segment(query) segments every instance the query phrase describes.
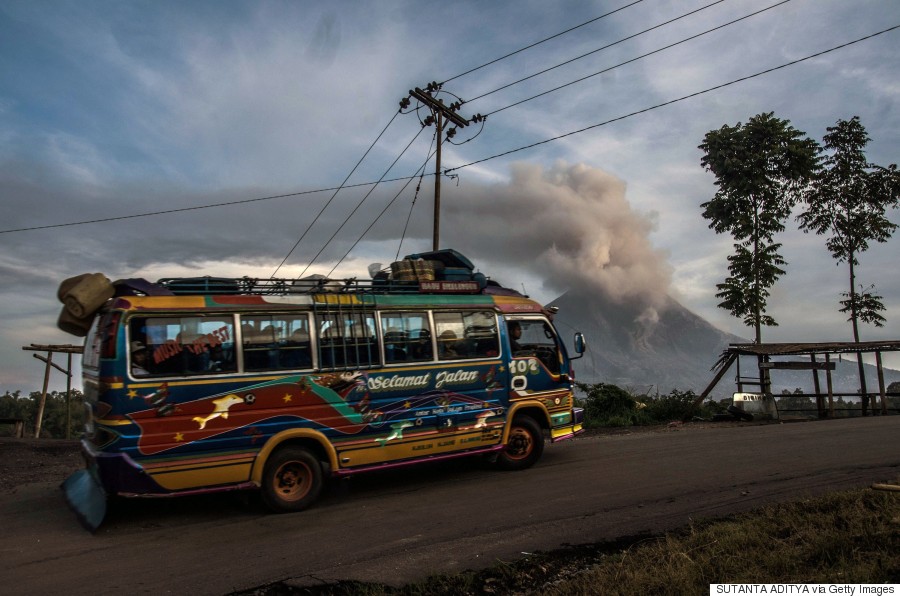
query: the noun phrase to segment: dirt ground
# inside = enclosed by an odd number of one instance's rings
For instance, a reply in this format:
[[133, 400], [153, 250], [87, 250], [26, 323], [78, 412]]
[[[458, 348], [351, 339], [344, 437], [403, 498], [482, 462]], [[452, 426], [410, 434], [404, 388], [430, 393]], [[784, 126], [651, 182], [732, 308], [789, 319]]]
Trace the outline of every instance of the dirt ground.
[[61, 483], [73, 472], [85, 466], [81, 455], [79, 441], [72, 440], [34, 439], [19, 439], [0, 436], [0, 493], [14, 493], [19, 486], [30, 483], [51, 481]]

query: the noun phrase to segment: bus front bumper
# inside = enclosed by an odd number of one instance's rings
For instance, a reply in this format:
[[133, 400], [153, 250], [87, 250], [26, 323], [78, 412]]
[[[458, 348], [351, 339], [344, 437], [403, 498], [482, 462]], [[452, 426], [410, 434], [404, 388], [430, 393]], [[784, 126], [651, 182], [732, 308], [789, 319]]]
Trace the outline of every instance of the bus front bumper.
[[551, 415], [553, 426], [550, 433], [551, 442], [556, 442], [570, 439], [584, 431], [583, 424], [584, 416], [584, 412], [583, 408], [574, 408], [569, 412]]

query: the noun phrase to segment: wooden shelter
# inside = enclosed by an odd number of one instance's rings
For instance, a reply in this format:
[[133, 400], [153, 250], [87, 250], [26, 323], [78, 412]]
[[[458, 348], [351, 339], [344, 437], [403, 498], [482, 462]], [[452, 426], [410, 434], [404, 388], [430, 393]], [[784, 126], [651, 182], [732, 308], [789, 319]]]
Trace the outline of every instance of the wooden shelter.
[[[831, 372], [835, 369], [834, 355], [875, 353], [877, 373], [882, 414], [887, 414], [887, 405], [882, 358], [882, 353], [900, 351], [900, 340], [857, 342], [730, 344], [713, 367], [717, 374], [693, 404], [698, 407], [714, 388], [733, 364], [737, 363], [737, 375], [736, 380], [738, 392], [742, 392], [744, 385], [758, 385], [761, 393], [771, 394], [769, 371], [774, 370], [811, 370], [813, 377], [817, 405], [820, 417], [826, 417], [824, 398], [828, 399], [828, 417], [834, 417], [834, 397]], [[756, 356], [759, 374], [754, 380], [741, 378], [739, 356]], [[861, 394], [863, 416], [867, 413], [869, 395], [866, 391], [863, 379]], [[793, 357], [808, 357], [808, 360], [772, 361], [772, 357]], [[818, 371], [824, 370], [826, 378], [826, 391], [822, 392]]]
[[[41, 397], [35, 424], [35, 438], [39, 438], [41, 429], [51, 367], [63, 372], [67, 377], [66, 402], [67, 409], [66, 432], [66, 439], [70, 438], [70, 428], [69, 409], [71, 396], [72, 358], [73, 354], [80, 354], [84, 351], [81, 345], [46, 345], [30, 344], [30, 346], [22, 346], [23, 350], [35, 352], [46, 352], [46, 357], [34, 352], [33, 356], [45, 363], [45, 371]], [[54, 352], [67, 354], [67, 368], [63, 368], [52, 361]]]

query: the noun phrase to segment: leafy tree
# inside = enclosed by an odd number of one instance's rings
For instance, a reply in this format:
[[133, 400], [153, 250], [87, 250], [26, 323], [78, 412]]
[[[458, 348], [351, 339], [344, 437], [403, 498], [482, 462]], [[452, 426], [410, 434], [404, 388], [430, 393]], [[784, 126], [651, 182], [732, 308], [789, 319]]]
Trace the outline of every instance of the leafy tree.
[[[887, 210], [900, 204], [900, 174], [895, 163], [885, 167], [869, 163], [866, 159], [864, 150], [870, 139], [858, 116], [848, 120], [839, 120], [834, 127], [828, 127], [824, 140], [822, 168], [804, 194], [806, 210], [798, 216], [801, 229], [821, 235], [830, 234], [826, 241], [826, 246], [838, 263], [846, 262], [849, 267], [849, 292], [843, 293], [840, 312], [849, 313], [855, 343], [860, 341], [859, 321], [882, 327], [885, 320], [881, 314], [885, 309], [880, 296], [874, 293], [874, 285], [857, 291], [856, 268], [859, 264], [858, 255], [868, 250], [870, 241], [885, 243], [898, 227], [886, 217]], [[866, 394], [863, 361], [860, 353], [858, 363], [862, 392]], [[863, 401], [865, 409], [866, 398], [864, 394]]]
[[729, 233], [733, 236], [735, 252], [728, 257], [729, 275], [723, 283], [718, 284], [716, 297], [723, 300], [718, 306], [743, 319], [744, 324], [755, 329], [755, 343], [761, 343], [761, 326], [777, 326], [776, 320], [765, 313], [769, 290], [783, 273], [786, 262], [779, 252], [782, 244], [775, 242], [775, 235], [785, 229], [785, 222], [817, 168], [817, 144], [790, 125], [790, 121], [775, 118], [771, 112], [754, 116], [744, 125], [727, 126], [708, 132], [699, 148], [705, 152], [700, 164], [716, 176], [717, 191], [712, 200], [702, 204], [704, 218], [710, 221], [709, 227], [717, 233]]
[[778, 409], [786, 412], [791, 411], [817, 411], [817, 406], [811, 397], [804, 395], [802, 388], [796, 388], [792, 393], [786, 389], [782, 391], [782, 395], [778, 401]]
[[[0, 396], [0, 418], [19, 418], [25, 421], [25, 436], [33, 436], [41, 394], [38, 390], [25, 397], [18, 391], [11, 393], [7, 391], [4, 395]], [[65, 392], [50, 391], [46, 397], [41, 434], [41, 438], [66, 438], [67, 402]], [[73, 390], [68, 410], [69, 414], [70, 432], [76, 436], [80, 433], [84, 423], [83, 395], [77, 390]], [[13, 428], [0, 428], [0, 432], [7, 436], [12, 434]]]

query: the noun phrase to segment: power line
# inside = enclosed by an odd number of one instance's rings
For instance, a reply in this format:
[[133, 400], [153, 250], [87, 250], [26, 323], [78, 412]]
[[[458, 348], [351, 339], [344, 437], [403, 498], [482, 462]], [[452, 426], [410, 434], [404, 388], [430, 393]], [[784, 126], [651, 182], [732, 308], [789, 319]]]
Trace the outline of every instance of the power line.
[[273, 273], [270, 278], [274, 278], [280, 269], [305, 237], [312, 227], [318, 220], [337, 195], [371, 150], [377, 143], [399, 114], [399, 112], [395, 112], [388, 124], [382, 130], [363, 155], [331, 197], [320, 210], [316, 216], [292, 247]]
[[[195, 206], [79, 221], [0, 230], [0, 234], [33, 231], [132, 219], [230, 206], [295, 197], [345, 189], [358, 188], [377, 184], [409, 180], [417, 177], [417, 175], [404, 176], [380, 180], [376, 182], [371, 181], [317, 189], [231, 201], [227, 201]], [[894, 30], [900, 27], [897, 25], [861, 38], [797, 60], [736, 80], [673, 100], [637, 111], [556, 137], [514, 149], [443, 171], [446, 173], [527, 149], [624, 119], [740, 82], [766, 74], [843, 48]]]
[[726, 1], [727, 0], [717, 0], [712, 3], [689, 12], [629, 36], [625, 37], [596, 49], [573, 58], [502, 86], [467, 100], [468, 104], [492, 94], [508, 88], [574, 62], [581, 59], [632, 39], [659, 28], [700, 12], [706, 9]]
[[[108, 222], [137, 218], [147, 217], [205, 209], [278, 199], [330, 191], [338, 189], [339, 187], [320, 189], [262, 197], [187, 207], [103, 218], [37, 226], [0, 230], [0, 234], [31, 231]], [[354, 186], [364, 186], [373, 183], [369, 182], [345, 187], [350, 189]]]
[[[431, 157], [431, 148], [437, 138], [436, 132], [428, 151], [429, 155], [422, 167], [420, 168], [419, 179], [413, 199], [411, 203], [409, 211], [398, 246], [397, 255], [395, 260], [399, 260], [399, 254], [406, 235], [418, 195], [420, 191], [425, 172], [424, 169]], [[384, 212], [382, 212], [376, 220], [378, 220]], [[403, 186], [405, 189], [408, 184]]]
[[459, 78], [496, 63], [532, 48], [545, 42], [561, 36], [589, 24], [607, 17], [642, 2], [644, 0], [636, 0], [624, 6], [584, 22], [580, 24], [548, 37], [493, 60], [454, 76], [444, 80], [442, 84]]
[[[394, 197], [382, 210], [379, 214], [363, 232], [343, 256], [328, 273], [327, 277], [330, 277], [341, 263], [345, 260], [350, 253], [395, 202], [416, 176], [409, 178], [400, 190], [396, 193]], [[419, 181], [410, 211], [410, 217], [420, 188], [425, 168], [436, 152], [431, 150], [437, 135], [435, 134], [428, 151], [428, 156], [417, 171]], [[399, 259], [399, 251], [403, 241], [403, 237], [401, 237], [400, 246], [398, 246], [398, 251], [396, 259]], [[407, 227], [409, 222], [409, 217], [407, 220]], [[404, 237], [406, 230], [406, 226], [404, 229]]]
[[[214, 203], [202, 205], [119, 216], [46, 225], [0, 230], [0, 234], [31, 231], [100, 223], [139, 218], [229, 206], [294, 197], [332, 191], [370, 186], [377, 183], [371, 181], [336, 187], [332, 187], [247, 199]], [[408, 176], [382, 180], [381, 183], [406, 180], [416, 176]]]
[[386, 170], [379, 181], [375, 183], [338, 228], [326, 242], [304, 269], [298, 277], [301, 279], [306, 272], [324, 251], [331, 242], [343, 228], [381, 182], [387, 174], [402, 157], [424, 129], [423, 126], [410, 141], [404, 149]]
[[713, 91], [767, 74], [838, 50], [900, 28], [900, 24], [863, 37], [799, 59], [737, 79], [687, 95], [602, 122], [534, 143], [487, 157], [479, 160], [473, 161], [457, 167], [444, 170], [445, 174], [464, 168], [535, 147], [568, 137], [637, 115], [644, 113]]
[[672, 48], [737, 23], [792, 1], [793, 0], [783, 0], [765, 8], [694, 35], [615, 65], [577, 79], [527, 98], [497, 109], [484, 115], [486, 117], [533, 100], [584, 81], [591, 78]]

